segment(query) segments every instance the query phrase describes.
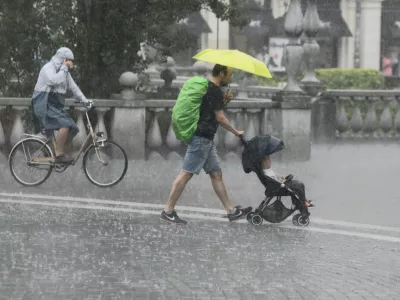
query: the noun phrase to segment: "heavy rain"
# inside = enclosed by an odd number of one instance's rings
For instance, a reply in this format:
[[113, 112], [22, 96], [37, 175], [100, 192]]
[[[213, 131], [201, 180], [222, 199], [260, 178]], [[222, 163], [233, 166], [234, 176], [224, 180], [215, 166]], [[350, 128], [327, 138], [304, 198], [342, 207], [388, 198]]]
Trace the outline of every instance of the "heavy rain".
[[99, 0], [1, 0], [0, 9], [0, 300], [87, 300], [92, 299], [179, 300], [199, 299], [254, 300], [400, 299], [400, 221], [397, 210], [400, 199], [398, 188], [400, 117], [400, 2], [392, 0], [184, 0], [115, 1]]

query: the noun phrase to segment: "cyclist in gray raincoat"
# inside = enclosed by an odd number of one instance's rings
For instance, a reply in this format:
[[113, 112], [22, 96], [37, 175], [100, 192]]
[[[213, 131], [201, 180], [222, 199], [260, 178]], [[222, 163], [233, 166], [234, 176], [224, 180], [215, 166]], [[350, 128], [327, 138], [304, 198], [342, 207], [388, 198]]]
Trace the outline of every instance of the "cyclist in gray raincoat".
[[33, 93], [32, 100], [33, 121], [35, 126], [35, 133], [40, 133], [45, 135], [50, 131], [58, 130], [56, 156], [56, 163], [69, 163], [73, 161], [65, 155], [65, 145], [70, 134], [72, 139], [79, 131], [77, 126], [64, 109], [65, 105], [66, 93], [68, 91], [72, 92], [74, 98], [83, 102], [89, 102], [74, 81], [69, 72], [73, 65], [73, 61], [74, 57], [72, 51], [68, 48], [62, 46], [47, 64], [42, 67]]

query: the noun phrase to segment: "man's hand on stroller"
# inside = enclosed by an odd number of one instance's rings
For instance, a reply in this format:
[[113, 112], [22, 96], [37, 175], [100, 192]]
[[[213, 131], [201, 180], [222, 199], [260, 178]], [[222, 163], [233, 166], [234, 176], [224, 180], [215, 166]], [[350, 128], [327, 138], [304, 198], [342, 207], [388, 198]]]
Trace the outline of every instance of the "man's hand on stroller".
[[237, 131], [236, 129], [236, 136], [239, 137], [244, 135], [244, 131]]

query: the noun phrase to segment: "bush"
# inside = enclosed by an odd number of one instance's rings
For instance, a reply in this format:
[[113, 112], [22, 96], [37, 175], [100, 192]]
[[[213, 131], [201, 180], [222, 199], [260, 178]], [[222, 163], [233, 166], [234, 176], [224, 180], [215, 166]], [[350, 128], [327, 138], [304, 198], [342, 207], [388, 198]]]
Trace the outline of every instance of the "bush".
[[332, 69], [320, 69], [316, 70], [316, 75], [319, 80], [329, 89], [382, 89], [385, 87], [384, 82], [384, 76], [374, 69], [346, 69], [334, 68]]

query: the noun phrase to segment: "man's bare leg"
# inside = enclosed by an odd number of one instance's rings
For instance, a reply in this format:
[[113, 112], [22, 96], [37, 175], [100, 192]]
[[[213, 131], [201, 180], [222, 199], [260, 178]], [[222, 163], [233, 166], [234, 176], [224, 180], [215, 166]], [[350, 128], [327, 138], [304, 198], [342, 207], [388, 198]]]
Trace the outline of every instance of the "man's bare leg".
[[228, 213], [229, 214], [234, 212], [236, 208], [232, 201], [229, 199], [222, 177], [222, 173], [216, 172], [210, 173], [211, 182], [214, 190], [224, 207]]
[[59, 129], [56, 141], [57, 147], [56, 152], [56, 156], [59, 156], [65, 154], [65, 145], [67, 141], [69, 133], [69, 128], [63, 128]]
[[173, 211], [177, 201], [181, 195], [187, 183], [193, 176], [193, 175], [194, 174], [183, 171], [181, 171], [181, 172], [176, 178], [173, 183], [169, 198], [165, 206], [165, 207], [164, 211], [168, 213], [172, 212]]

